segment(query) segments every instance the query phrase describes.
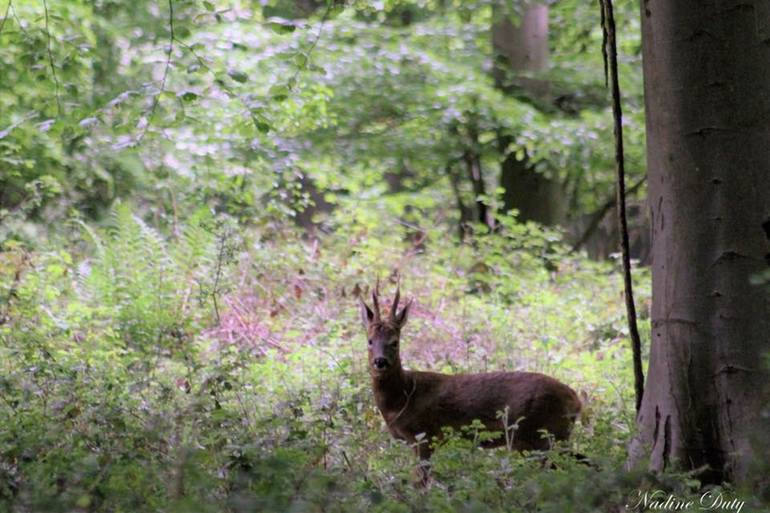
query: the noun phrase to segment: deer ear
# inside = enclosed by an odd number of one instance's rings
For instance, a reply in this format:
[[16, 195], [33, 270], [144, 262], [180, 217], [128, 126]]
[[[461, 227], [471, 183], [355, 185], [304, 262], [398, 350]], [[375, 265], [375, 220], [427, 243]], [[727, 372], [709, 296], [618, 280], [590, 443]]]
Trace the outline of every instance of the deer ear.
[[398, 327], [400, 328], [406, 323], [408, 316], [409, 311], [412, 304], [411, 298], [405, 305], [403, 309], [395, 316], [395, 320]]
[[366, 304], [363, 299], [359, 299], [360, 305], [360, 309], [361, 319], [363, 324], [365, 328], [368, 328], [370, 323], [374, 320], [374, 312]]

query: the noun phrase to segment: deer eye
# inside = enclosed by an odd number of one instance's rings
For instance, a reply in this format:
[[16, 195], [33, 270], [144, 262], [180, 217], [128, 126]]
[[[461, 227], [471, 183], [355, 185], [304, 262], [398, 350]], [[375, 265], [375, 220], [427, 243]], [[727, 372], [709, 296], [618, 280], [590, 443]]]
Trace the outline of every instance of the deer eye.
[[394, 347], [398, 345], [399, 341], [398, 339], [397, 339], [390, 341], [389, 345]]
[[368, 345], [371, 346], [373, 343], [372, 339], [369, 339], [368, 341]]

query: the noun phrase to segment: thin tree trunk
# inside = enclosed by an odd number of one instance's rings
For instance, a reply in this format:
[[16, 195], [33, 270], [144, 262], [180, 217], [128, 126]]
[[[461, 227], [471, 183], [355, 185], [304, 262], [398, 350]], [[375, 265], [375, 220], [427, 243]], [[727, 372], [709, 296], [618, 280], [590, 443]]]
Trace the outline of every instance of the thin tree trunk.
[[476, 209], [476, 218], [478, 222], [487, 225], [490, 229], [494, 228], [494, 219], [490, 214], [487, 202], [488, 200], [481, 162], [481, 156], [479, 152], [480, 143], [479, 140], [479, 133], [474, 114], [470, 114], [470, 118], [465, 127], [467, 138], [461, 161], [465, 162], [467, 177], [471, 183], [474, 196], [474, 201]]
[[469, 233], [469, 228], [468, 224], [473, 220], [472, 210], [466, 205], [462, 197], [462, 192], [460, 186], [461, 181], [460, 178], [454, 170], [452, 164], [447, 164], [446, 169], [446, 173], [449, 179], [455, 197], [456, 205], [460, 215], [460, 218], [458, 224], [458, 235], [460, 240], [463, 241]]
[[491, 221], [489, 217], [488, 208], [486, 202], [486, 188], [483, 179], [479, 155], [471, 150], [466, 150], [463, 155], [463, 160], [465, 163], [468, 177], [472, 185], [474, 195], [474, 199], [476, 207], [477, 221], [491, 227]]
[[642, 0], [642, 16], [649, 198], [653, 239], [653, 270], [652, 336], [647, 388], [638, 417], [639, 434], [631, 445], [631, 465], [647, 459], [653, 471], [676, 465], [690, 469], [709, 467], [699, 476], [705, 483], [746, 478], [752, 455], [751, 437], [758, 434], [757, 423], [767, 399], [766, 353], [770, 347], [770, 310], [766, 288], [750, 284], [752, 276], [767, 270], [770, 251], [770, 50], [766, 33], [762, 37], [759, 3], [740, 0], [655, 2]]

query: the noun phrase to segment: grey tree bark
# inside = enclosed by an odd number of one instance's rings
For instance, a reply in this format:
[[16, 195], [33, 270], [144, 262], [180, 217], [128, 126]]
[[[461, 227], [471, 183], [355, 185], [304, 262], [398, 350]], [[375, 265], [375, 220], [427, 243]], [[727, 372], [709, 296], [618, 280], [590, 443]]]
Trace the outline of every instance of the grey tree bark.
[[750, 283], [751, 276], [766, 270], [770, 261], [770, 36], [763, 0], [687, 0], [669, 1], [641, 0], [647, 135], [648, 178], [653, 244], [652, 338], [647, 387], [637, 420], [639, 431], [630, 448], [630, 465], [646, 460], [654, 471], [676, 465], [689, 469], [708, 467], [699, 477], [705, 482], [745, 479], [752, 460], [752, 443], [759, 435], [760, 413], [767, 400], [766, 352], [770, 349], [770, 311], [767, 289]]
[[508, 18], [501, 15], [498, 8], [495, 16], [500, 18], [495, 21], [492, 30], [492, 39], [496, 52], [504, 57], [511, 68], [520, 71], [539, 72], [547, 69], [549, 61], [548, 30], [549, 24], [549, 10], [547, 5], [531, 3], [524, 7], [520, 20], [515, 24]]

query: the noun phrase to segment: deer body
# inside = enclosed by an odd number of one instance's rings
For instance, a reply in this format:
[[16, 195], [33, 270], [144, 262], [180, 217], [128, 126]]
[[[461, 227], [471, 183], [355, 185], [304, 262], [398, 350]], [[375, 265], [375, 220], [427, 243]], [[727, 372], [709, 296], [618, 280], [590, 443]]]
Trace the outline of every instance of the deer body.
[[[437, 373], [402, 370], [387, 378], [372, 377], [375, 400], [393, 437], [415, 443], [419, 434], [424, 432], [426, 441], [441, 436], [444, 426], [457, 430], [472, 423], [474, 419], [480, 420], [488, 431], [501, 432], [521, 419], [512, 437], [512, 448], [520, 450], [541, 450], [549, 448], [549, 440], [543, 437], [541, 430], [545, 429], [557, 440], [564, 440], [568, 438], [574, 420], [580, 409], [580, 403], [574, 391], [566, 385], [546, 375], [527, 372], [498, 372], [477, 374], [446, 375]], [[484, 444], [489, 447], [506, 445], [506, 437], [502, 434], [496, 439]], [[507, 411], [507, 427], [498, 413]]]
[[[378, 299], [376, 291], [373, 295], [374, 311], [362, 301], [362, 316], [367, 332], [369, 347], [369, 366], [375, 400], [392, 435], [413, 445], [420, 460], [428, 460], [432, 451], [430, 443], [433, 438], [441, 438], [444, 426], [458, 430], [478, 419], [488, 431], [501, 432], [500, 436], [484, 443], [484, 447], [495, 447], [509, 444], [513, 450], [543, 450], [549, 448], [552, 438], [542, 436], [545, 429], [554, 440], [566, 440], [582, 405], [576, 394], [568, 385], [544, 374], [529, 372], [498, 372], [451, 375], [402, 369], [399, 352], [400, 331], [406, 320], [411, 302], [398, 312], [398, 291], [387, 319], [380, 318]], [[427, 474], [423, 466], [422, 481], [426, 482]], [[512, 434], [505, 436], [506, 428]], [[502, 418], [499, 412], [507, 412]]]

